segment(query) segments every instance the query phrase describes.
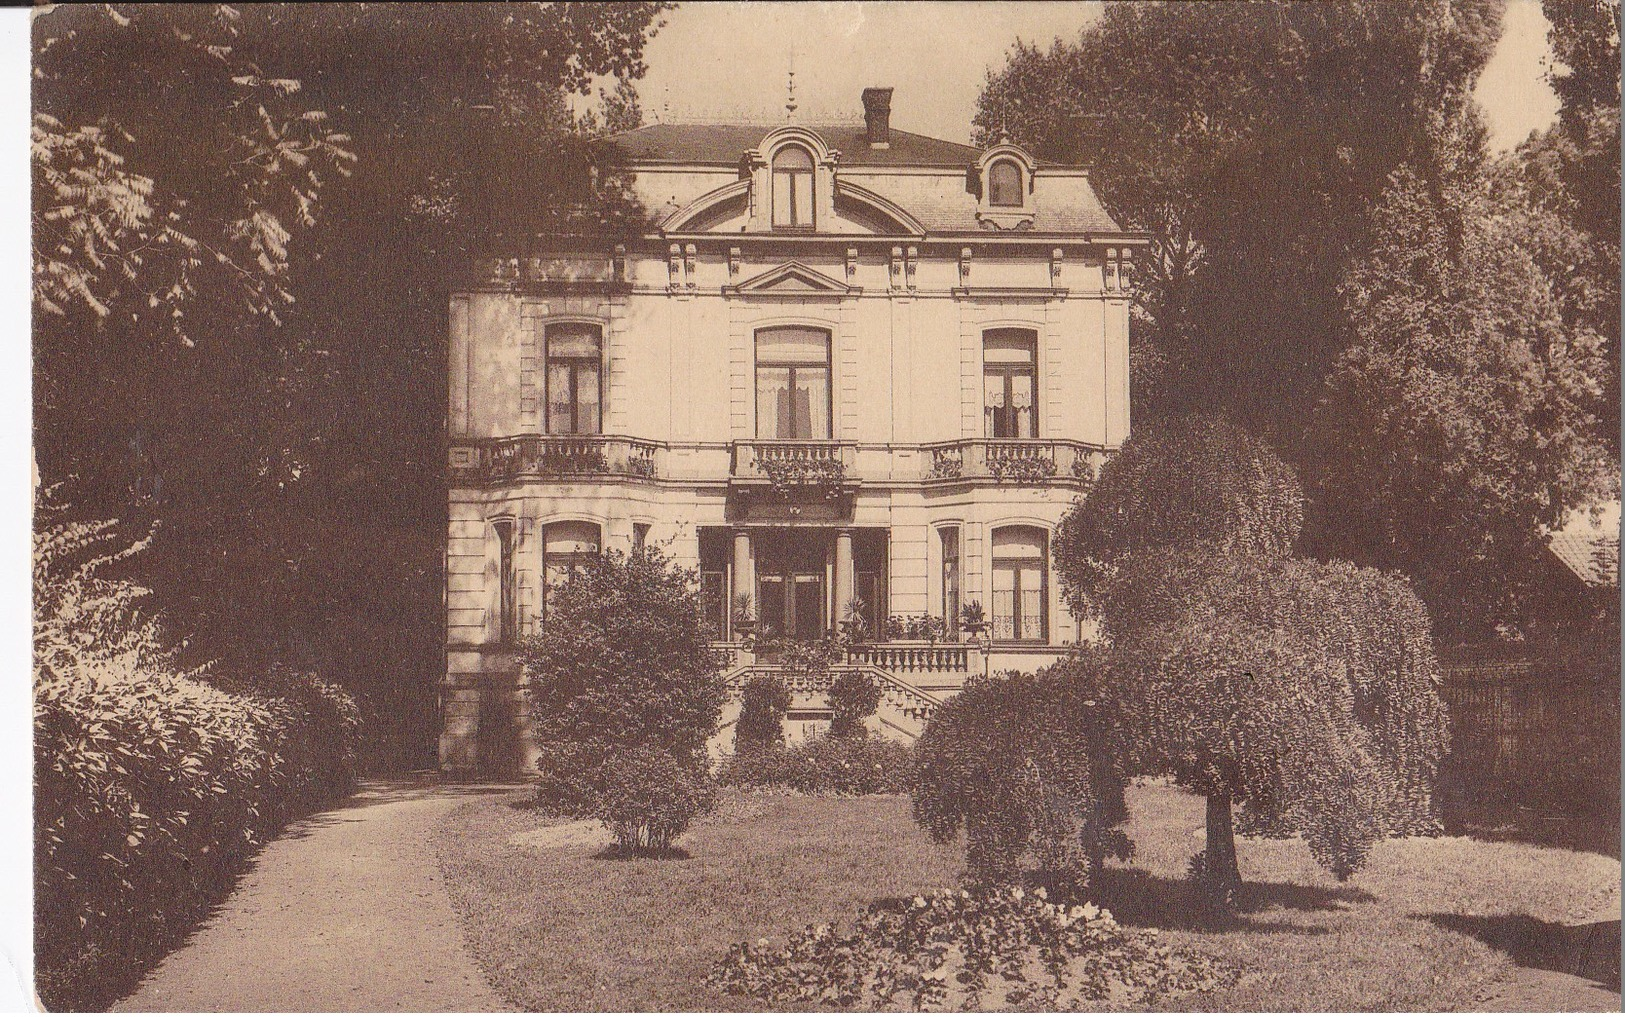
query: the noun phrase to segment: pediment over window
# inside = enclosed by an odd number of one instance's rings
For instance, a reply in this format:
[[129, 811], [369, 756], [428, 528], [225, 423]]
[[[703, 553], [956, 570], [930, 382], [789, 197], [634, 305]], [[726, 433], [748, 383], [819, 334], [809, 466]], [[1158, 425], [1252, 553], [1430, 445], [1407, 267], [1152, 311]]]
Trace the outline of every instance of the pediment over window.
[[[918, 220], [895, 202], [872, 191], [844, 180], [835, 179], [833, 197], [829, 208], [816, 217], [814, 227], [807, 232], [847, 236], [923, 237], [927, 231]], [[772, 199], [765, 191], [752, 202], [751, 187], [762, 185], [768, 176], [757, 173], [763, 180], [741, 179], [706, 193], [666, 216], [661, 223], [662, 233], [669, 235], [764, 233], [752, 226], [753, 204], [759, 213]]]
[[819, 296], [840, 297], [861, 292], [856, 288], [797, 262], [791, 261], [759, 274], [734, 286], [724, 287], [724, 293], [742, 296]]

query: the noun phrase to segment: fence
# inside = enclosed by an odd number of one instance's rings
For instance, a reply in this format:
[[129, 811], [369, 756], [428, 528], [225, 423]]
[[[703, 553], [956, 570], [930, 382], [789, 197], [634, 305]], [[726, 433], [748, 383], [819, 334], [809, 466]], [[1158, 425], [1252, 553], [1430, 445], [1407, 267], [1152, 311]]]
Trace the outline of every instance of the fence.
[[1450, 712], [1451, 745], [1442, 776], [1448, 797], [1463, 805], [1487, 796], [1509, 798], [1520, 804], [1568, 814], [1618, 810], [1620, 782], [1620, 692], [1617, 662], [1533, 658], [1465, 659], [1447, 660], [1443, 693]]

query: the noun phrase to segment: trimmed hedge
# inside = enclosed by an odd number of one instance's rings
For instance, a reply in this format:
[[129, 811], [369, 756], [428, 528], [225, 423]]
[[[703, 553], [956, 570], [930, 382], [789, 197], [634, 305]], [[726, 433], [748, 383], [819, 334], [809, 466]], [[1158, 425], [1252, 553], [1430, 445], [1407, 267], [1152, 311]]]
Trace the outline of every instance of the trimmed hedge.
[[51, 1010], [95, 1010], [108, 1006], [222, 899], [249, 856], [285, 822], [349, 790], [354, 784], [360, 713], [347, 692], [313, 677], [282, 671], [248, 684], [200, 670], [181, 671], [154, 620], [137, 609], [146, 592], [129, 583], [98, 578], [97, 568], [132, 551], [110, 554], [112, 523], [48, 525], [35, 536], [35, 931], [37, 992]]
[[909, 747], [880, 737], [842, 737], [816, 736], [795, 744], [749, 748], [723, 760], [717, 780], [724, 786], [788, 790], [814, 795], [904, 794], [912, 787], [913, 753]]

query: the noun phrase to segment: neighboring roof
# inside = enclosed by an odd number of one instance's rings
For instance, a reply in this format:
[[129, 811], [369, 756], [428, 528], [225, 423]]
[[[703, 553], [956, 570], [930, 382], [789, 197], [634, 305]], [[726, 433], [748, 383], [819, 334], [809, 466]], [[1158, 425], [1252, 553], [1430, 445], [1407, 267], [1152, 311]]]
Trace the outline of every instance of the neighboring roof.
[[[654, 124], [612, 136], [607, 140], [618, 148], [628, 160], [725, 165], [735, 166], [744, 152], [757, 146], [766, 135], [780, 125], [752, 124]], [[860, 122], [831, 125], [800, 125], [818, 134], [829, 148], [840, 151], [843, 165], [935, 166], [962, 167], [975, 162], [982, 152], [977, 148], [891, 128], [889, 148], [876, 150], [868, 145], [864, 126]], [[1040, 159], [1039, 165], [1059, 165]]]
[[1619, 584], [1620, 518], [1620, 504], [1615, 502], [1603, 507], [1600, 518], [1592, 519], [1589, 513], [1574, 513], [1562, 529], [1547, 536], [1548, 546], [1556, 557], [1587, 586], [1599, 588], [1617, 588]]

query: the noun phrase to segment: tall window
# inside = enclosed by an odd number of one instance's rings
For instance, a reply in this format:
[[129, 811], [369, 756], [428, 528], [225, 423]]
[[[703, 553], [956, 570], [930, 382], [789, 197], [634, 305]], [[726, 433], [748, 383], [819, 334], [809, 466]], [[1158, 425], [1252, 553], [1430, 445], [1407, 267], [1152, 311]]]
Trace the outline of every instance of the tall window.
[[807, 150], [794, 146], [788, 146], [779, 150], [773, 160], [773, 223], [774, 227], [809, 228], [813, 227], [813, 161]]
[[792, 439], [827, 439], [831, 436], [830, 335], [827, 331], [800, 327], [763, 329], [756, 334], [757, 432], [759, 438]]
[[502, 519], [492, 523], [497, 540], [498, 642], [511, 643], [518, 635], [517, 587], [515, 564], [515, 532], [513, 519]]
[[554, 323], [546, 326], [546, 429], [548, 434], [595, 434], [601, 431], [601, 398], [602, 360], [601, 331], [598, 325], [579, 323]]
[[1010, 160], [1001, 160], [992, 164], [989, 170], [989, 205], [996, 207], [1021, 207], [1023, 203], [1022, 192], [1022, 173], [1017, 164]]
[[984, 333], [985, 411], [985, 435], [994, 438], [1033, 438], [1037, 436], [1036, 390], [1036, 331], [1024, 329], [995, 329]]
[[941, 542], [943, 617], [951, 634], [951, 640], [956, 640], [959, 629], [960, 601], [959, 527], [942, 527], [939, 533]]
[[1045, 531], [1039, 527], [1011, 526], [994, 530], [992, 540], [992, 637], [998, 640], [1047, 642], [1047, 552]]
[[543, 532], [543, 572], [548, 594], [567, 579], [572, 567], [583, 563], [600, 551], [601, 531], [597, 524], [588, 522], [559, 522], [546, 525]]

